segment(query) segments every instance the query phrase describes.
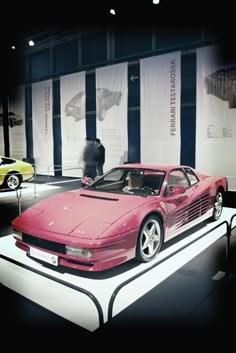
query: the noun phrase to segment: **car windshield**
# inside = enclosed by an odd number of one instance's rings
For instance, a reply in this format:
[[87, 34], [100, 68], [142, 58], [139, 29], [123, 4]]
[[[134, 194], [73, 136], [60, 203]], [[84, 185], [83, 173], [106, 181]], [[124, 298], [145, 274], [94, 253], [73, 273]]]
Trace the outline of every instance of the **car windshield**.
[[143, 196], [152, 195], [159, 195], [160, 190], [164, 179], [165, 173], [164, 171], [156, 169], [127, 168], [123, 167], [124, 168], [117, 168], [113, 169], [106, 173], [102, 176], [98, 178], [93, 182], [89, 185], [85, 186], [86, 189], [105, 192], [120, 193], [131, 194], [135, 194]]

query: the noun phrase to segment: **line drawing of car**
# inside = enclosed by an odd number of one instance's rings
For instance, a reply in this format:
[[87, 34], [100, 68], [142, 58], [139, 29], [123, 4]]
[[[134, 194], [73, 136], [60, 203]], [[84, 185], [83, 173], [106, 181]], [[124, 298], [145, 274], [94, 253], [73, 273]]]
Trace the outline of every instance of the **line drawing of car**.
[[[21, 115], [16, 114], [12, 112], [9, 112], [8, 115], [8, 124], [12, 129], [15, 126], [19, 126], [23, 125], [23, 120]], [[0, 113], [0, 126], [3, 126], [3, 113]]]
[[85, 91], [81, 91], [72, 98], [65, 106], [65, 112], [66, 116], [69, 116], [74, 117], [75, 121], [79, 121], [80, 120], [85, 119], [85, 100], [86, 96], [85, 95]]
[[207, 94], [211, 94], [215, 96], [224, 101], [228, 101], [229, 110], [230, 109], [235, 109], [236, 107], [236, 67], [231, 67], [229, 68], [223, 68], [216, 71], [207, 76], [206, 75], [205, 82], [206, 86]]
[[34, 168], [32, 164], [19, 160], [12, 158], [1, 156], [0, 157], [0, 188], [13, 189], [15, 190], [19, 188], [22, 182], [33, 179], [34, 174]]
[[[111, 91], [105, 88], [97, 88], [96, 91], [97, 118], [97, 119], [102, 122], [105, 118], [107, 110], [111, 108], [115, 105], [118, 106], [121, 102], [122, 93], [119, 91]], [[85, 100], [86, 98], [85, 91], [81, 91], [74, 96], [65, 106], [65, 112], [66, 116], [71, 116], [77, 121], [81, 120], [85, 118]]]
[[102, 122], [105, 118], [107, 110], [108, 110], [114, 106], [114, 105], [119, 106], [121, 102], [122, 95], [122, 91], [110, 91], [109, 89], [105, 88], [97, 88], [96, 91], [97, 112], [97, 119]]
[[187, 166], [179, 165], [159, 165], [132, 163], [113, 168], [93, 181], [77, 189], [60, 193], [38, 202], [23, 212], [12, 221], [13, 232], [16, 246], [22, 250], [35, 261], [39, 261], [44, 265], [60, 266], [83, 271], [95, 272], [106, 270], [131, 260], [141, 263], [151, 262], [161, 250], [163, 243], [205, 221], [216, 221], [220, 219], [222, 213], [225, 194], [228, 190], [227, 178], [223, 176], [211, 176]]

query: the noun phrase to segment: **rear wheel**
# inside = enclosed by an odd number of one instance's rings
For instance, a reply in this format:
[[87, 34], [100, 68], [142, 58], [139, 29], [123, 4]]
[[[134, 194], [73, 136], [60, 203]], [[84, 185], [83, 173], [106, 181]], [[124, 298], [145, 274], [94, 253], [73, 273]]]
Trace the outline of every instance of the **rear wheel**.
[[105, 106], [101, 106], [99, 110], [98, 116], [98, 120], [101, 121], [103, 121], [104, 120], [106, 115], [106, 111]]
[[155, 215], [151, 215], [145, 220], [140, 229], [137, 243], [136, 252], [136, 259], [141, 262], [148, 262], [152, 260], [157, 254], [160, 250], [162, 245], [163, 239], [163, 227], [159, 217]]
[[222, 213], [223, 209], [223, 195], [222, 191], [218, 190], [216, 196], [215, 195], [214, 207], [212, 216], [212, 220], [215, 221], [219, 219]]
[[4, 182], [4, 187], [7, 188], [14, 189], [18, 189], [20, 187], [22, 179], [20, 174], [16, 174], [12, 173], [7, 175], [6, 176]]

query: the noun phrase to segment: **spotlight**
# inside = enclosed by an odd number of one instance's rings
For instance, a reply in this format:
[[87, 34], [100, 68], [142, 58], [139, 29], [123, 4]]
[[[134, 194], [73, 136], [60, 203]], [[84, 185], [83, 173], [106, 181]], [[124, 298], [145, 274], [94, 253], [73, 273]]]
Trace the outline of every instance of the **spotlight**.
[[113, 15], [115, 15], [116, 14], [114, 9], [110, 9], [110, 13]]
[[34, 46], [34, 41], [32, 40], [29, 41], [29, 46]]
[[14, 50], [15, 50], [15, 46], [13, 45], [10, 47]]
[[159, 4], [160, 0], [153, 0], [153, 4], [156, 4], [154, 5]]

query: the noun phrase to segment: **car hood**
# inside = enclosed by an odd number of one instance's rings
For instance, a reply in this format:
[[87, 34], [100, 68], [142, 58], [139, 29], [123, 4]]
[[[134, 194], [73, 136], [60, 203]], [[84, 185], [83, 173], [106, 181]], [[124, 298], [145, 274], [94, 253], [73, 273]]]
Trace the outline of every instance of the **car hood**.
[[[25, 211], [13, 222], [13, 226], [22, 228], [23, 224], [45, 231], [54, 232], [60, 234], [84, 237], [88, 237], [88, 233], [98, 236], [102, 234], [110, 225], [126, 214], [144, 203], [148, 202], [148, 198], [134, 195], [125, 195], [91, 191], [83, 189], [75, 191], [70, 191], [53, 196], [36, 204]], [[76, 228], [76, 232], [72, 233]]]

